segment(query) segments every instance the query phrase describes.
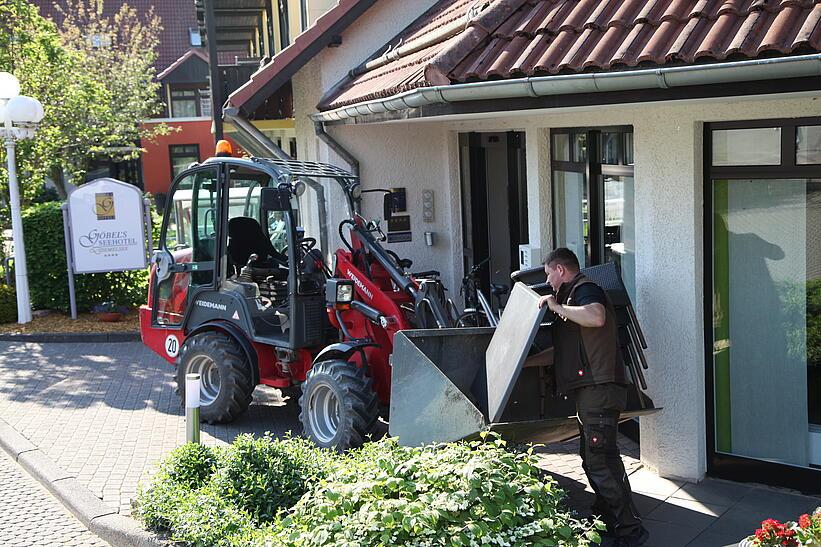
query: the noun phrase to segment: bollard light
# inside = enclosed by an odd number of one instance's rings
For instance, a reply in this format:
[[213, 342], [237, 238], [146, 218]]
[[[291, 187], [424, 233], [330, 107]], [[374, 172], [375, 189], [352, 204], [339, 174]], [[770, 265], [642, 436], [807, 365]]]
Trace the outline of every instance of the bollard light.
[[192, 373], [186, 374], [185, 385], [185, 409], [186, 431], [186, 442], [200, 444], [200, 401], [201, 379], [200, 374]]

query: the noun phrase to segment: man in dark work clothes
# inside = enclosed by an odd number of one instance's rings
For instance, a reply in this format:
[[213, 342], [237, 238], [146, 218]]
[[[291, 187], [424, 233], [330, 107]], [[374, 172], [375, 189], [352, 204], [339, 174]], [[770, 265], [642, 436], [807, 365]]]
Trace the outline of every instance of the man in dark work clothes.
[[617, 444], [617, 428], [620, 412], [626, 408], [627, 391], [624, 368], [618, 340], [616, 317], [612, 304], [603, 289], [580, 273], [578, 258], [570, 249], [558, 248], [551, 252], [544, 263], [547, 280], [557, 294], [543, 296], [539, 301], [539, 307], [546, 306], [559, 316], [553, 327], [555, 388], [558, 394], [572, 395], [576, 401], [580, 435], [580, 452], [585, 473], [596, 495], [593, 512], [601, 515], [607, 527], [602, 546], [634, 547], [644, 544], [649, 536], [633, 503], [631, 490]]

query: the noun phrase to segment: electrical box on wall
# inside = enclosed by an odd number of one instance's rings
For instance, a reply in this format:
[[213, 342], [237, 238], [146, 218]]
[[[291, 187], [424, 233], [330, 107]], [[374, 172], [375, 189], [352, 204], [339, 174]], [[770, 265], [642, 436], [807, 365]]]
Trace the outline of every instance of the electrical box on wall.
[[519, 245], [519, 268], [522, 269], [531, 268], [537, 266], [540, 261], [540, 249], [529, 244]]
[[422, 190], [422, 222], [431, 223], [435, 221], [434, 198], [434, 191], [430, 189]]
[[406, 189], [403, 187], [396, 188], [389, 188], [392, 196], [393, 212], [398, 213], [407, 212], [407, 204]]

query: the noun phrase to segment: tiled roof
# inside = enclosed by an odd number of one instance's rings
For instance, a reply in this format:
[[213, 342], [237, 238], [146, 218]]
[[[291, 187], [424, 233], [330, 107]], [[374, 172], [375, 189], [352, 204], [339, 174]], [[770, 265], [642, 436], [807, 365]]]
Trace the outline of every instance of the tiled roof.
[[156, 76], [157, 80], [162, 80], [167, 77], [184, 64], [189, 59], [192, 57], [198, 57], [207, 64], [209, 62], [208, 57], [204, 52], [199, 49], [194, 49], [192, 48], [175, 61], [164, 70]]
[[410, 51], [387, 62], [370, 62], [376, 67], [357, 72], [320, 105], [321, 111], [388, 96], [419, 87], [476, 81], [571, 73], [628, 70], [632, 68], [691, 64], [787, 55], [821, 50], [821, 0], [442, 0], [404, 31], [391, 45], [399, 51]]
[[240, 108], [250, 114], [270, 96], [289, 80], [304, 64], [325, 47], [351, 23], [377, 0], [339, 0], [337, 4], [318, 18], [287, 47], [278, 54], [267, 64], [252, 75], [251, 79], [229, 96], [226, 107]]
[[[196, 12], [193, 0], [105, 0], [103, 15], [110, 17], [114, 16], [123, 4], [127, 4], [141, 15], [147, 14], [152, 7], [155, 14], [159, 16], [162, 29], [159, 36], [158, 57], [155, 66], [158, 72], [163, 71], [187, 51], [191, 47], [189, 32], [189, 28], [197, 28]], [[42, 15], [47, 18], [58, 19], [60, 15], [54, 7], [55, 0], [33, 0]], [[64, 8], [66, 4], [64, 0], [56, 0]]]

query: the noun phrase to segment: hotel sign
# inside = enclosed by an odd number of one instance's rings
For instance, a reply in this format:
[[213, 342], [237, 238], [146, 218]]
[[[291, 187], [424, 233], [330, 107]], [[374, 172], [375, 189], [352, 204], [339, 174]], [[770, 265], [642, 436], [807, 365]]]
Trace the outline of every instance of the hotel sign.
[[144, 269], [147, 265], [145, 226], [145, 213], [142, 193], [135, 186], [109, 178], [102, 178], [83, 185], [72, 192], [68, 198], [68, 214], [70, 221], [70, 234], [74, 273], [92, 273]]

